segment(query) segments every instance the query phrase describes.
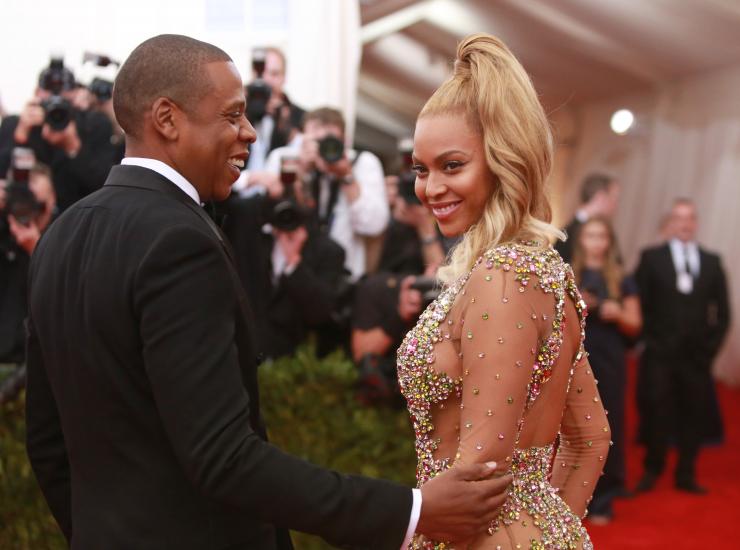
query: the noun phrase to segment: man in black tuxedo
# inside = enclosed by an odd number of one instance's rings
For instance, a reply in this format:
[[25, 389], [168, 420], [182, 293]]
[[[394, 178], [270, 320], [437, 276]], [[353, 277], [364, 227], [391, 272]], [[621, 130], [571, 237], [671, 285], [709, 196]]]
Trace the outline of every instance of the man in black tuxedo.
[[671, 226], [675, 237], [665, 244], [643, 251], [636, 274], [643, 312], [645, 348], [639, 382], [645, 418], [643, 419], [647, 449], [644, 464], [645, 472], [636, 490], [641, 491], [650, 490], [663, 470], [670, 436], [676, 434], [679, 458], [675, 476], [677, 489], [699, 494], [707, 491], [696, 483], [695, 465], [712, 393], [711, 364], [719, 349], [728, 327], [730, 316], [725, 276], [719, 256], [706, 251], [696, 243], [697, 219], [694, 203], [687, 199], [679, 199], [672, 205]]
[[581, 186], [581, 203], [575, 214], [573, 219], [564, 229], [567, 236], [567, 241], [556, 241], [555, 248], [566, 262], [572, 261], [574, 243], [576, 242], [578, 230], [587, 220], [595, 216], [600, 216], [611, 220], [615, 214], [618, 204], [621, 187], [620, 183], [613, 177], [602, 173], [592, 173], [585, 178]]
[[464, 539], [484, 530], [503, 501], [510, 477], [470, 482], [491, 476], [495, 467], [490, 464], [454, 469], [430, 481], [419, 492], [387, 482], [339, 474], [310, 465], [268, 444], [260, 416], [252, 322], [228, 244], [199, 205], [201, 200], [224, 200], [228, 195], [255, 135], [244, 114], [246, 108], [241, 79], [231, 59], [217, 47], [187, 37], [165, 34], [144, 42], [134, 50], [118, 74], [114, 94], [115, 115], [126, 133], [126, 160], [112, 171], [104, 187], [68, 209], [45, 233], [34, 252], [29, 278], [27, 444], [30, 461], [50, 508], [73, 549], [290, 549], [285, 527], [318, 534], [337, 546], [397, 550], [414, 529], [438, 539]]

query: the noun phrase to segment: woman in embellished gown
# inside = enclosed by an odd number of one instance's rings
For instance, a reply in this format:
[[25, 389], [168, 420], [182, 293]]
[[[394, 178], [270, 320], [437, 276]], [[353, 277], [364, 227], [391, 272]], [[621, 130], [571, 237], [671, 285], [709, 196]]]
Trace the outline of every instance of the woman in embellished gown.
[[459, 46], [454, 73], [427, 102], [417, 121], [414, 146], [417, 196], [433, 213], [444, 236], [465, 235], [439, 274], [444, 285], [440, 297], [425, 311], [398, 350], [399, 381], [415, 427], [419, 486], [444, 470], [465, 464], [493, 461], [506, 465], [513, 478], [508, 498], [487, 532], [469, 541], [432, 541], [416, 536], [411, 547], [425, 549], [588, 549], [593, 548], [581, 521], [608, 452], [610, 431], [583, 345], [585, 310], [570, 269], [548, 243], [562, 234], [551, 225], [545, 185], [552, 163], [552, 139], [546, 117], [527, 74], [503, 43], [489, 35], [479, 34], [466, 38]]

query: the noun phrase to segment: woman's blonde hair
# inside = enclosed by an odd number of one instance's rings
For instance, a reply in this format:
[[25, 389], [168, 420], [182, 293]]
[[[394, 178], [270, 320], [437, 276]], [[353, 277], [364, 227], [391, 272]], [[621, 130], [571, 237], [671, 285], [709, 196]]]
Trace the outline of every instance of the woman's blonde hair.
[[438, 276], [444, 283], [450, 283], [470, 270], [477, 258], [488, 249], [515, 240], [538, 241], [540, 246], [548, 246], [550, 241], [564, 237], [563, 233], [551, 224], [551, 208], [544, 187], [552, 167], [553, 143], [549, 123], [528, 75], [507, 47], [496, 37], [486, 34], [474, 34], [459, 43], [453, 75], [439, 87], [425, 105], [419, 116], [461, 114], [482, 134], [487, 164], [496, 179], [491, 198], [480, 220], [467, 230], [462, 240], [451, 252], [447, 263], [439, 271]]

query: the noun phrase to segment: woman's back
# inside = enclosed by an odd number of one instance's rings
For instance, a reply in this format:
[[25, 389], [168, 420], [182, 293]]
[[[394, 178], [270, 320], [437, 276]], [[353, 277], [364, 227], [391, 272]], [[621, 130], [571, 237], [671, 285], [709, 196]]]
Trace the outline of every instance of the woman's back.
[[[498, 246], [479, 259], [471, 273], [449, 286], [425, 313], [399, 349], [399, 379], [415, 425], [418, 462], [417, 478], [420, 485], [441, 471], [457, 464], [493, 461], [506, 463], [514, 477], [508, 500], [487, 534], [472, 542], [472, 548], [556, 548], [590, 548], [590, 543], [579, 521], [596, 482], [608, 449], [609, 429], [588, 362], [583, 351], [583, 308], [570, 269], [551, 248], [537, 248], [533, 243]], [[431, 541], [416, 540], [420, 548], [435, 548]]]

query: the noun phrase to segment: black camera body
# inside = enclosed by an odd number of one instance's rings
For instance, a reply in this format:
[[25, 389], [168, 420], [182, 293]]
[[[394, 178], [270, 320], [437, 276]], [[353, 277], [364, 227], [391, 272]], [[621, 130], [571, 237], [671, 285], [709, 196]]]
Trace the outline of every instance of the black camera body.
[[44, 121], [53, 131], [61, 131], [65, 130], [74, 117], [74, 109], [71, 103], [63, 97], [58, 95], [54, 95], [40, 103], [45, 112], [45, 117]]
[[344, 145], [343, 141], [333, 134], [330, 134], [318, 141], [318, 149], [319, 155], [323, 160], [329, 164], [334, 164], [339, 161], [344, 157]]
[[412, 172], [402, 172], [399, 176], [398, 190], [400, 198], [410, 205], [420, 205], [421, 203], [415, 192], [416, 173]]
[[267, 217], [267, 222], [275, 228], [282, 231], [292, 231], [301, 226], [305, 225], [307, 217], [305, 210], [293, 199], [284, 197], [276, 201], [272, 201]]
[[91, 93], [102, 103], [112, 99], [114, 82], [100, 78], [94, 78], [89, 87], [88, 88]]
[[416, 276], [414, 283], [410, 284], [410, 288], [419, 291], [422, 295], [423, 309], [425, 309], [440, 296], [441, 290], [438, 282], [434, 277], [420, 276]]
[[50, 92], [54, 95], [59, 95], [63, 92], [73, 90], [76, 85], [73, 73], [64, 66], [63, 59], [53, 57], [50, 62], [49, 67], [42, 71], [38, 83], [39, 88]]
[[252, 69], [257, 77], [246, 87], [247, 104], [246, 113], [247, 117], [251, 124], [255, 125], [261, 121], [267, 113], [267, 109], [268, 103], [272, 94], [272, 88], [263, 78], [266, 62], [266, 52], [261, 49], [256, 49], [253, 53]]

